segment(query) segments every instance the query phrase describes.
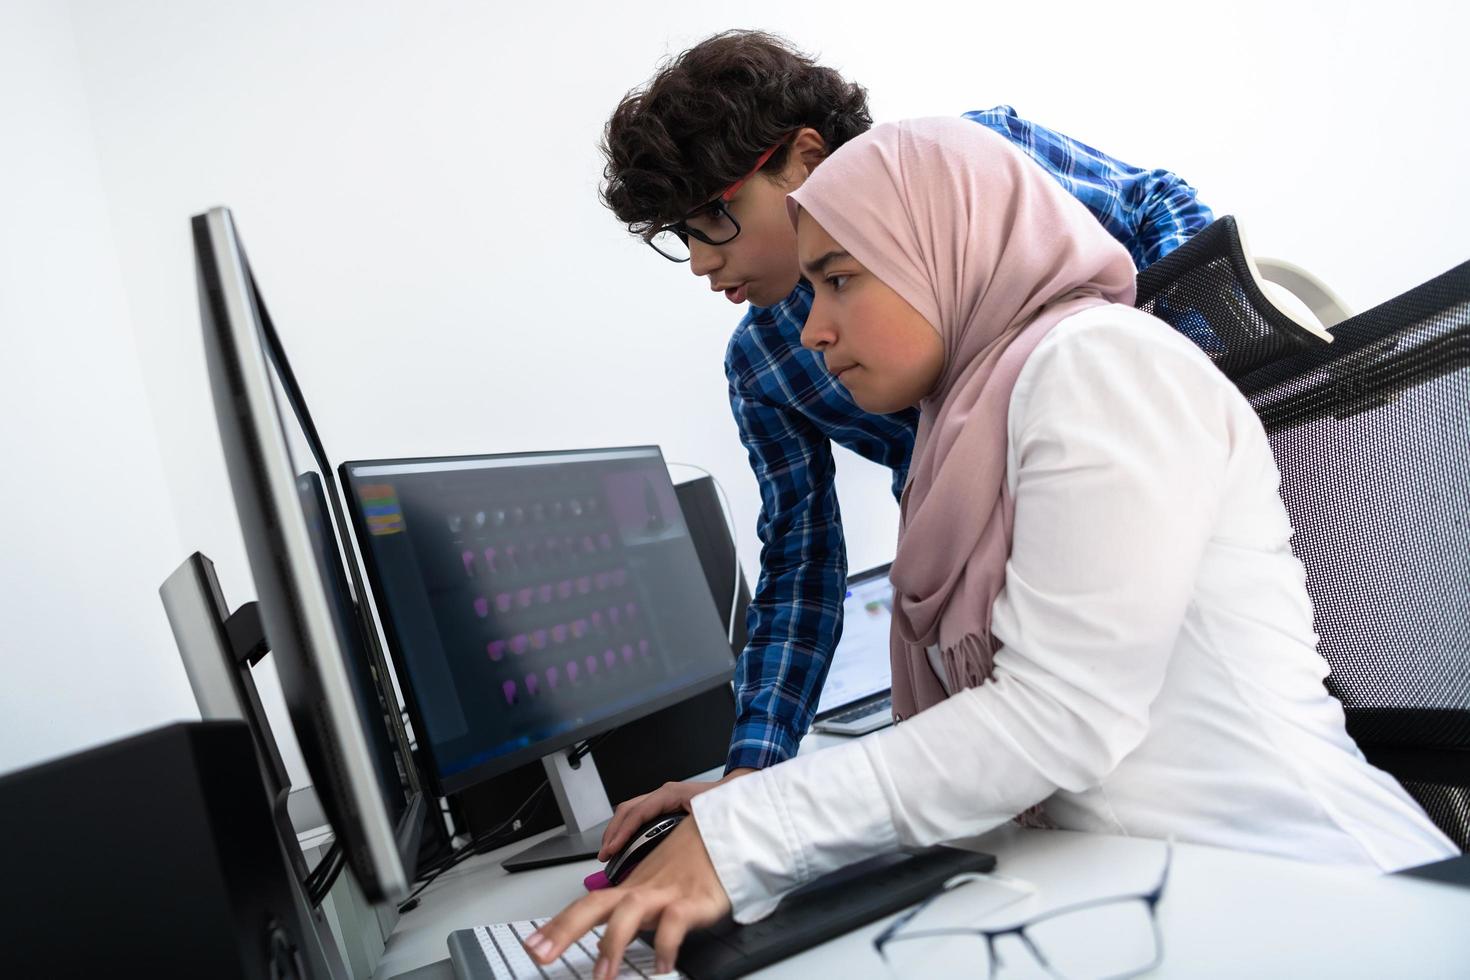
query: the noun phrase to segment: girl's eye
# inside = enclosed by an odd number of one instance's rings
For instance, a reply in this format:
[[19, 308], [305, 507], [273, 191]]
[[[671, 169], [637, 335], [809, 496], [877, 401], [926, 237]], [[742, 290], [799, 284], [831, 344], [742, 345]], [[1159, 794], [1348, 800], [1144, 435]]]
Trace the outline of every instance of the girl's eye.
[[827, 281], [832, 288], [834, 292], [839, 291], [848, 279], [852, 277], [848, 275], [842, 274], [828, 276]]

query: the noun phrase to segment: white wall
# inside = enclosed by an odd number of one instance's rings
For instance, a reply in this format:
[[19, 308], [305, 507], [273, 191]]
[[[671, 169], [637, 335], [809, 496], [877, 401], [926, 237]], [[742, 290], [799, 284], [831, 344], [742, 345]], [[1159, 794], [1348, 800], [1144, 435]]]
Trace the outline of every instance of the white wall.
[[198, 717], [156, 589], [182, 558], [103, 195], [70, 16], [64, 6], [33, 0], [10, 0], [0, 7], [0, 372], [0, 624], [0, 772], [179, 718]]
[[[646, 79], [658, 59], [730, 23], [731, 12], [679, 2], [612, 5], [165, 0], [147, 4], [78, 0], [72, 5], [101, 173], [182, 545], [213, 555], [233, 603], [251, 594], [203, 374], [186, 218], [217, 203], [231, 205], [330, 452], [336, 459], [651, 442], [713, 470], [732, 492], [748, 571], [755, 573], [757, 495], [726, 404], [720, 357], [737, 312], [684, 272], [627, 238], [594, 198], [601, 165], [595, 146], [604, 118], [625, 89]], [[1218, 212], [1240, 215], [1258, 252], [1291, 258], [1322, 276], [1353, 304], [1366, 307], [1470, 257], [1470, 193], [1463, 178], [1470, 100], [1460, 53], [1470, 20], [1449, 2], [1298, 7], [1290, 3], [1100, 8], [1097, 4], [902, 4], [805, 4], [743, 3], [737, 24], [779, 30], [868, 86], [877, 118], [950, 113], [1001, 103], [1140, 165], [1172, 168], [1191, 180]], [[896, 519], [885, 472], [844, 454], [839, 485], [855, 568], [890, 558]]]
[[[190, 2], [146, 6], [78, 2], [78, 29], [106, 183], [184, 539], [215, 554], [232, 595], [246, 588], [200, 365], [184, 218], [216, 202], [232, 206], [331, 453], [339, 458], [649, 442], [712, 468], [733, 493], [749, 570], [755, 572], [757, 495], [726, 406], [720, 356], [737, 311], [627, 237], [596, 201], [599, 129], [622, 91], [648, 77], [657, 59], [730, 22], [688, 4], [561, 5]], [[901, 22], [885, 4], [744, 4], [741, 21], [783, 31], [870, 87], [877, 118], [955, 112], [1000, 102], [1142, 165], [1178, 169], [1220, 210], [1241, 215], [1260, 253], [1285, 255], [1318, 272], [1355, 305], [1370, 305], [1470, 256], [1456, 220], [1470, 215], [1470, 192], [1462, 176], [1470, 92], [1457, 67], [1468, 20], [1446, 3], [1293, 13], [1291, 4], [1146, 10], [1099, 17], [1097, 5], [1078, 5], [1073, 27], [1055, 5], [908, 6]], [[896, 519], [884, 472], [845, 455], [841, 489], [856, 567], [889, 558]]]

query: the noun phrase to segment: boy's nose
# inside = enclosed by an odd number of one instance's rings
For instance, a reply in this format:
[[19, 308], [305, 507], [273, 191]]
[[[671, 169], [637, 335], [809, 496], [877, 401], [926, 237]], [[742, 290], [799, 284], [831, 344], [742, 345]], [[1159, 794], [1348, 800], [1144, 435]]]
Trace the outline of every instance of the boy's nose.
[[698, 277], [708, 276], [722, 267], [723, 261], [717, 248], [691, 238], [688, 244], [690, 255], [689, 267], [692, 273]]

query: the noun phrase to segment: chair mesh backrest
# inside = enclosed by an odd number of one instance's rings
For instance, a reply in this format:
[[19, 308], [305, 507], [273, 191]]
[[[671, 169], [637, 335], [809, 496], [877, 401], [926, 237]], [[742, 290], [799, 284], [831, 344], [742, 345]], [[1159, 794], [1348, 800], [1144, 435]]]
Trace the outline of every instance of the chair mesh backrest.
[[1332, 667], [1328, 686], [1344, 705], [1351, 734], [1371, 754], [1376, 745], [1435, 760], [1400, 776], [1422, 802], [1442, 810], [1432, 815], [1465, 847], [1470, 844], [1470, 807], [1464, 787], [1470, 786], [1470, 262], [1382, 305], [1339, 323], [1328, 345], [1274, 308], [1251, 277], [1233, 218], [1221, 218], [1138, 278], [1138, 305], [1193, 338], [1238, 385], [1262, 419], [1282, 475], [1281, 493], [1295, 531], [1292, 546], [1306, 568], [1322, 653]]
[[1323, 654], [1332, 666], [1331, 687], [1348, 711], [1350, 729], [1360, 742], [1444, 748], [1470, 748], [1470, 262], [1336, 326], [1332, 344], [1320, 344], [1261, 367], [1235, 379], [1265, 425], [1282, 477], [1282, 493], [1295, 533], [1292, 546], [1306, 567]]
[[1137, 279], [1137, 307], [1161, 319], [1198, 344], [1227, 376], [1236, 380], [1257, 367], [1301, 351], [1319, 346], [1324, 342], [1277, 309], [1262, 292], [1251, 274], [1235, 220], [1230, 216], [1222, 216], [1163, 259], [1144, 270]]

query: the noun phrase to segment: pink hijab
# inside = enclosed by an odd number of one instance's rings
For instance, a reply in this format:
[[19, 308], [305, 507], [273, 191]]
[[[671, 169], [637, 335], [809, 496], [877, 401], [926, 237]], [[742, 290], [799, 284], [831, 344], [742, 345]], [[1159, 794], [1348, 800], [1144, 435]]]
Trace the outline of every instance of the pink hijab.
[[1134, 302], [1136, 272], [1128, 253], [1057, 181], [1002, 137], [967, 119], [935, 118], [881, 125], [841, 147], [788, 199], [793, 221], [804, 208], [852, 255], [926, 318], [943, 340], [946, 361], [938, 384], [920, 403], [920, 422], [901, 507], [899, 540], [891, 574], [895, 595], [891, 648], [894, 714], [899, 721], [946, 698], [946, 689], [931, 667], [925, 648], [938, 643], [950, 691], [979, 685], [991, 676], [996, 643], [990, 631], [993, 604], [1003, 585], [1011, 545], [1014, 505], [1006, 484], [1008, 402], [1020, 370], [1039, 342], [1060, 320], [1093, 306]]

